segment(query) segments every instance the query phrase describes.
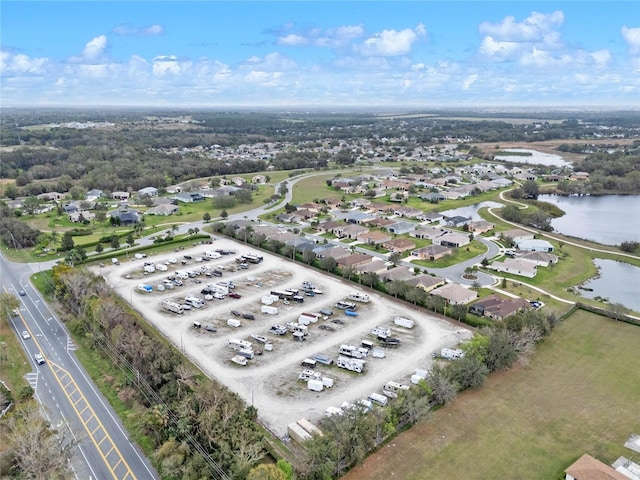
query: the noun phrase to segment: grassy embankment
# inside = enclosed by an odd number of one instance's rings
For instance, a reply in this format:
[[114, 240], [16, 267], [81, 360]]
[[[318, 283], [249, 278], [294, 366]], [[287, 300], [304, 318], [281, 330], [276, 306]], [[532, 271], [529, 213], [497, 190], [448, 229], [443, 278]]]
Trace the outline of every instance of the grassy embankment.
[[523, 480], [564, 478], [562, 471], [585, 452], [609, 464], [621, 455], [628, 457], [634, 453], [623, 446], [629, 435], [640, 430], [640, 418], [636, 412], [640, 395], [640, 369], [629, 367], [637, 364], [637, 346], [640, 342], [640, 327], [617, 322], [582, 311], [578, 311], [560, 325], [539, 348], [527, 368], [520, 367], [491, 376], [485, 385], [479, 389], [465, 392], [450, 404], [399, 436], [347, 476], [343, 480], [401, 478], [410, 480], [463, 478], [467, 479], [516, 478]]

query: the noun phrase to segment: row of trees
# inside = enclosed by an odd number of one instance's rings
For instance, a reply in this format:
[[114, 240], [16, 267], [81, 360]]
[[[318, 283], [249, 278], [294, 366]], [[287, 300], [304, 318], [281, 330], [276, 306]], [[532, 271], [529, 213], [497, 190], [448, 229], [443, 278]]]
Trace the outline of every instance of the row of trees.
[[[116, 391], [121, 402], [132, 411], [142, 411], [137, 428], [146, 438], [145, 442], [154, 448], [153, 460], [163, 478], [216, 478], [218, 469], [228, 473], [232, 478], [244, 479], [248, 473], [266, 453], [263, 435], [256, 422], [258, 414], [254, 408], [246, 406], [238, 396], [203, 375], [186, 361], [177, 350], [148, 332], [143, 321], [115, 294], [102, 278], [82, 269], [61, 265], [53, 268], [53, 281], [51, 294], [68, 313], [67, 324], [75, 334], [84, 337], [93, 348], [114, 360], [116, 369], [125, 373], [113, 380], [112, 388]], [[206, 452], [206, 458], [199, 453], [200, 449]]]
[[537, 343], [549, 334], [556, 321], [554, 316], [546, 317], [539, 311], [525, 311], [510, 317], [505, 322], [482, 328], [463, 348], [465, 354], [462, 358], [452, 362], [436, 362], [425, 380], [403, 392], [386, 407], [375, 407], [369, 412], [357, 406], [347, 409], [343, 415], [329, 417], [321, 422], [322, 436], [317, 435], [306, 442], [300, 456], [299, 470], [303, 478], [311, 480], [326, 480], [340, 477], [350, 468], [360, 463], [374, 449], [401, 430], [423, 418], [434, 408], [452, 401], [460, 391], [481, 387], [490, 373], [511, 368], [517, 361], [526, 364]]

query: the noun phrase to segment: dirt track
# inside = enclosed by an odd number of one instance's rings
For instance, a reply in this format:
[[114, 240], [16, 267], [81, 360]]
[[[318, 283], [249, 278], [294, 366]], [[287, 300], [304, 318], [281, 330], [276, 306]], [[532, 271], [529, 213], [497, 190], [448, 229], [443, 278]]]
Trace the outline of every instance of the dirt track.
[[[387, 297], [371, 294], [369, 303], [358, 304], [358, 317], [346, 317], [342, 311], [335, 308], [335, 303], [357, 289], [355, 285], [308, 269], [302, 264], [284, 261], [279, 257], [263, 254], [264, 261], [245, 270], [225, 271], [222, 278], [201, 276], [186, 280], [183, 286], [161, 292], [155, 287], [176, 270], [188, 270], [202, 265], [235, 267], [234, 254], [208, 262], [198, 263], [191, 259], [185, 266], [179, 264], [185, 254], [196, 258], [208, 250], [219, 248], [236, 250], [237, 255], [252, 252], [245, 245], [225, 239], [217, 239], [210, 245], [201, 245], [178, 253], [166, 254], [125, 262], [118, 266], [107, 265], [99, 271], [126, 301], [132, 302], [135, 308], [167, 338], [206, 373], [241, 396], [247, 403], [255, 406], [262, 422], [280, 437], [286, 434], [286, 425], [300, 418], [316, 421], [322, 417], [328, 406], [340, 406], [344, 401], [354, 402], [376, 391], [381, 392], [382, 385], [392, 379], [409, 385], [409, 378], [416, 368], [429, 369], [431, 362], [431, 353], [443, 347], [455, 345], [471, 336], [470, 332], [440, 319], [423, 314]], [[317, 365], [316, 370], [335, 380], [334, 386], [321, 392], [312, 392], [306, 388], [306, 382], [298, 380], [302, 360], [320, 352], [327, 353], [336, 361], [339, 346], [344, 343], [359, 346], [362, 339], [376, 340], [369, 332], [376, 325], [391, 327], [393, 336], [402, 340], [398, 349], [385, 349], [386, 358], [366, 358], [365, 373], [358, 374], [333, 366]], [[161, 310], [161, 300], [170, 299], [181, 302], [187, 294], [200, 295], [200, 290], [208, 283], [214, 283], [221, 280], [233, 280], [237, 286], [235, 291], [243, 297], [208, 301], [204, 308], [189, 310], [181, 316]], [[279, 304], [279, 315], [261, 314], [261, 298], [273, 289], [300, 288], [304, 279], [313, 282], [324, 294], [304, 298], [304, 303]], [[270, 325], [296, 321], [301, 312], [317, 312], [322, 308], [330, 308], [334, 313], [330, 318], [309, 324], [309, 334], [304, 342], [295, 342], [290, 335], [278, 336], [268, 333]], [[229, 361], [235, 352], [227, 346], [230, 338], [252, 341], [254, 349], [263, 346], [251, 338], [251, 333], [267, 336], [273, 345], [273, 349], [255, 357], [244, 368]], [[143, 275], [144, 261], [167, 262], [173, 256], [179, 263], [169, 266], [169, 271]], [[255, 313], [256, 320], [243, 320], [239, 328], [227, 327], [226, 320], [233, 317], [230, 310]], [[416, 324], [412, 330], [393, 326], [394, 317], [399, 315], [414, 320]], [[193, 328], [194, 320], [218, 328], [215, 333]], [[135, 287], [142, 283], [153, 286], [153, 293], [140, 293]], [[337, 318], [345, 320], [344, 326], [330, 321]], [[321, 324], [335, 331], [320, 329]]]

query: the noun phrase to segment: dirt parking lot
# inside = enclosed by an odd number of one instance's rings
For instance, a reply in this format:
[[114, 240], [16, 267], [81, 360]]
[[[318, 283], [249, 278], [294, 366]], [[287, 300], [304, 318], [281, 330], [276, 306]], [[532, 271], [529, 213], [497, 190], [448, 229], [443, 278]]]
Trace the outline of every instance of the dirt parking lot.
[[[381, 393], [383, 384], [391, 380], [407, 384], [416, 368], [430, 369], [433, 353], [444, 347], [451, 347], [472, 336], [470, 331], [412, 309], [385, 296], [370, 294], [370, 303], [358, 303], [358, 317], [349, 317], [335, 306], [337, 301], [345, 299], [350, 292], [358, 291], [357, 285], [324, 275], [301, 264], [263, 253], [263, 261], [240, 271], [234, 259], [242, 254], [259, 253], [244, 245], [227, 239], [217, 239], [210, 245], [201, 245], [177, 252], [124, 261], [118, 267], [110, 264], [98, 270], [124, 299], [129, 302], [168, 339], [207, 374], [240, 395], [246, 402], [256, 407], [261, 421], [277, 435], [285, 436], [287, 424], [304, 417], [316, 423], [324, 414], [327, 407], [366, 398], [373, 392]], [[370, 332], [376, 326], [391, 327], [393, 336], [401, 341], [399, 348], [384, 348], [385, 358], [367, 357], [364, 373], [356, 373], [331, 365], [316, 364], [315, 370], [334, 380], [334, 386], [319, 392], [310, 391], [298, 375], [303, 369], [301, 362], [317, 353], [326, 353], [336, 362], [341, 343], [359, 346], [362, 340], [378, 341]], [[241, 298], [210, 299], [203, 308], [187, 310], [179, 315], [163, 310], [160, 304], [168, 299], [182, 304], [187, 294], [203, 297], [200, 292], [209, 283], [214, 283], [232, 279]], [[277, 316], [261, 313], [262, 297], [277, 289], [302, 288], [302, 281], [311, 281], [323, 293], [304, 297], [304, 302], [275, 303], [279, 310]], [[270, 325], [296, 322], [302, 312], [317, 312], [324, 308], [330, 308], [334, 314], [309, 325], [309, 332], [305, 341], [294, 341], [291, 333], [281, 336], [269, 333]], [[255, 356], [243, 367], [230, 362], [235, 353], [228, 345], [229, 339], [251, 341], [255, 350], [265, 346], [251, 338], [251, 334], [267, 336], [274, 349]], [[207, 277], [203, 275], [183, 280], [184, 284], [161, 292], [156, 287], [177, 271], [193, 270], [204, 265], [211, 269], [224, 267], [222, 277]], [[195, 261], [206, 252], [217, 249], [233, 250], [237, 254], [225, 255], [207, 262]], [[167, 263], [168, 271], [144, 274], [144, 262]], [[415, 328], [408, 329], [396, 326], [393, 321], [398, 315], [415, 321]], [[255, 321], [232, 315], [232, 310], [242, 313], [253, 313]], [[153, 292], [144, 293], [136, 289], [141, 283], [152, 286]], [[227, 319], [239, 319], [242, 326], [235, 328], [227, 325]], [[204, 328], [212, 325], [218, 330], [212, 333]], [[191, 257], [185, 266], [181, 263], [186, 255]], [[194, 322], [201, 322], [202, 328], [194, 329]], [[178, 263], [168, 263], [173, 257]], [[334, 323], [337, 318], [344, 323]]]

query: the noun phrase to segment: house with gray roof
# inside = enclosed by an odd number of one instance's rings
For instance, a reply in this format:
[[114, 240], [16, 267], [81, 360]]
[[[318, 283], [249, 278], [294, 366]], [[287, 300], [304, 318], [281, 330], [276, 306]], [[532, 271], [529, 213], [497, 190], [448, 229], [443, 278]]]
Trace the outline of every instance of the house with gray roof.
[[400, 235], [405, 234], [412, 232], [416, 228], [417, 224], [411, 222], [403, 221], [399, 221], [392, 224], [383, 227], [388, 231], [394, 234]]
[[170, 203], [164, 203], [148, 209], [145, 214], [152, 215], [170, 216], [178, 211], [178, 206]]
[[380, 274], [379, 277], [382, 281], [386, 282], [397, 281], [405, 281], [409, 279], [413, 276], [413, 269], [405, 266], [398, 265]]
[[534, 263], [519, 259], [507, 259], [502, 262], [496, 261], [491, 264], [491, 268], [497, 271], [530, 278], [535, 277], [537, 273], [536, 266]]
[[142, 198], [143, 197], [153, 197], [158, 196], [158, 189], [154, 187], [146, 187], [137, 191], [138, 196]]
[[456, 232], [448, 232], [434, 239], [433, 242], [435, 245], [439, 245], [447, 247], [456, 248], [464, 246], [470, 243], [470, 240], [468, 236], [464, 234]]
[[468, 303], [477, 298], [477, 293], [470, 289], [455, 283], [451, 283], [438, 287], [431, 291], [432, 295], [437, 295], [443, 298], [448, 303], [454, 305], [463, 305]]
[[411, 258], [412, 259], [434, 261], [452, 253], [451, 248], [440, 245], [431, 245], [412, 250], [410, 254]]

